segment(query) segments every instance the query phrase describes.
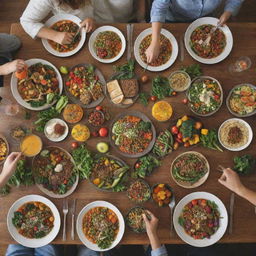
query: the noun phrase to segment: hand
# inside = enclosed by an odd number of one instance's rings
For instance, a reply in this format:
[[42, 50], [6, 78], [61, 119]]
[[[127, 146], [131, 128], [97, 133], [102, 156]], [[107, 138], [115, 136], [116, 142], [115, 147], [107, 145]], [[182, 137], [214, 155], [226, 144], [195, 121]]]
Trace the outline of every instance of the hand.
[[144, 214], [143, 213], [143, 218], [145, 222], [146, 226], [146, 229], [148, 236], [155, 235], [157, 234], [158, 220], [150, 211], [147, 211], [147, 212], [151, 219], [147, 219], [149, 218]]
[[159, 42], [153, 43], [152, 41], [150, 45], [147, 49], [145, 53], [147, 58], [147, 63], [151, 63], [158, 58], [160, 51], [160, 44]]
[[95, 20], [91, 18], [88, 18], [84, 20], [80, 23], [80, 26], [85, 28], [85, 30], [87, 33], [92, 31], [94, 29], [95, 25]]
[[3, 75], [7, 75], [11, 73], [16, 71], [20, 72], [25, 68], [26, 64], [24, 60], [18, 59], [7, 63], [2, 66], [0, 74], [1, 73]]
[[12, 152], [7, 158], [4, 163], [2, 172], [1, 173], [2, 178], [7, 180], [8, 179], [10, 178], [15, 171], [16, 169], [17, 164], [20, 159], [22, 155], [22, 153], [20, 152]]
[[232, 191], [238, 194], [240, 194], [242, 191], [244, 187], [244, 186], [241, 182], [239, 177], [237, 173], [229, 168], [225, 169], [224, 168], [222, 176], [220, 177], [218, 181], [223, 185]]
[[227, 20], [231, 17], [232, 13], [228, 11], [225, 11], [221, 16], [219, 19], [218, 25], [219, 24], [222, 26], [226, 24]]
[[73, 41], [73, 37], [72, 33], [64, 32], [56, 32], [56, 35], [53, 40], [54, 41], [62, 45], [69, 44]]

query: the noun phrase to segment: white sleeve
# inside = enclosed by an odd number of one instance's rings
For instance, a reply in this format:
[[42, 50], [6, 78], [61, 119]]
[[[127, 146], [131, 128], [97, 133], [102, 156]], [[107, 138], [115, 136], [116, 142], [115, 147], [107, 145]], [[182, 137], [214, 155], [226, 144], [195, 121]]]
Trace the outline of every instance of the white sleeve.
[[44, 25], [41, 21], [47, 16], [52, 9], [53, 7], [51, 0], [30, 0], [30, 1], [27, 6], [20, 19], [20, 22], [24, 30], [33, 38], [35, 38], [39, 31]]

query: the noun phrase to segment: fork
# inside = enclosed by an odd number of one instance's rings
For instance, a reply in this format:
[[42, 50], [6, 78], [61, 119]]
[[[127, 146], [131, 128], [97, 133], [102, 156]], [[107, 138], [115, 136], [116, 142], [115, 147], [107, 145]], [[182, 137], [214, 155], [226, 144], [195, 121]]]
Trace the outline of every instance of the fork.
[[68, 212], [68, 200], [66, 197], [63, 201], [63, 213], [64, 217], [63, 224], [63, 236], [62, 240], [65, 241], [66, 241], [66, 219]]
[[175, 199], [175, 197], [173, 193], [171, 201], [168, 206], [169, 206], [171, 214], [171, 224], [170, 235], [172, 238], [173, 234], [173, 211], [176, 204]]
[[217, 169], [219, 172], [223, 172], [223, 170], [227, 169], [221, 165], [218, 165]]

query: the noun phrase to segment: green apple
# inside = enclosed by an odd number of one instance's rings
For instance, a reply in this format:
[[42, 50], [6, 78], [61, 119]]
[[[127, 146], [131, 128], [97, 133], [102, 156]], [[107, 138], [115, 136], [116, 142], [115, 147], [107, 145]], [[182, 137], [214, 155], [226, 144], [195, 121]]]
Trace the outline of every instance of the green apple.
[[97, 149], [100, 153], [104, 153], [108, 152], [109, 148], [109, 145], [107, 143], [103, 142], [99, 142], [96, 147]]
[[63, 74], [68, 74], [68, 68], [65, 66], [61, 66], [60, 68], [60, 72]]

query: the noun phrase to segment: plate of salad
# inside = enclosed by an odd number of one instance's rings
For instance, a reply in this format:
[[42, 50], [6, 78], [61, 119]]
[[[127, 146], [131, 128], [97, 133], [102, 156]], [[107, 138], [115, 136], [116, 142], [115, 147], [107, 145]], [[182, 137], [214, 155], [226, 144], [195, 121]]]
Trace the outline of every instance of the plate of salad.
[[115, 247], [121, 240], [123, 236], [125, 230], [125, 226], [124, 219], [121, 213], [116, 206], [108, 202], [104, 201], [94, 201], [94, 202], [87, 204], [80, 212], [77, 218], [76, 228], [78, 236], [82, 243], [88, 248], [94, 251], [106, 251], [111, 249]]
[[186, 188], [194, 188], [199, 186], [203, 184], [207, 179], [209, 175], [210, 169], [210, 168], [209, 164], [207, 160], [202, 154], [195, 151], [189, 151], [181, 154], [175, 158], [171, 165], [171, 175], [174, 181], [180, 186]]
[[63, 198], [68, 196], [73, 193], [76, 188], [78, 184], [79, 175], [77, 173], [75, 167], [75, 163], [71, 155], [65, 150], [59, 147], [54, 146], [50, 146], [43, 149], [38, 155], [34, 157], [32, 164], [32, 169], [35, 182], [39, 189], [47, 195], [54, 198]]
[[76, 16], [69, 14], [57, 14], [59, 15], [55, 15], [50, 18], [45, 22], [45, 26], [59, 32], [65, 32], [70, 33], [73, 35], [73, 39], [71, 43], [62, 45], [52, 40], [42, 39], [42, 43], [46, 50], [50, 53], [58, 57], [68, 57], [73, 55], [77, 53], [83, 46], [85, 42], [86, 38], [86, 33], [84, 29], [85, 28], [80, 28], [80, 24], [82, 21]]
[[223, 91], [221, 86], [219, 82], [214, 78], [207, 76], [202, 76], [197, 78], [196, 78], [192, 81], [187, 93], [188, 101], [189, 99], [188, 105], [191, 111], [195, 114], [199, 116], [208, 116], [212, 115], [217, 112], [220, 108], [222, 104], [223, 100]]
[[38, 195], [28, 195], [21, 198], [14, 202], [12, 206], [11, 206], [7, 215], [7, 225], [9, 232], [15, 241], [20, 244], [26, 247], [33, 248], [37, 248], [51, 243], [55, 238], [59, 232], [61, 223], [60, 216], [59, 212], [55, 205], [48, 199], [42, 196]]
[[104, 99], [106, 91], [106, 82], [100, 70], [96, 68], [90, 64], [79, 64], [73, 67], [72, 67], [67, 77], [65, 84], [65, 90], [69, 98], [75, 103], [79, 105], [84, 108], [91, 108], [95, 107], [101, 103]]
[[[206, 64], [215, 64], [225, 59], [230, 53], [232, 49], [233, 45], [233, 39], [232, 34], [230, 30], [227, 25], [222, 26], [218, 28], [216, 30], [217, 25], [219, 21], [217, 18], [209, 17], [204, 17], [196, 20], [189, 25], [185, 33], [184, 38], [185, 46], [187, 50], [191, 57], [200, 62]], [[209, 35], [210, 31], [213, 31], [209, 42], [204, 44], [205, 41]], [[216, 29], [215, 31], [212, 29]]]
[[54, 65], [47, 61], [42, 59], [31, 59], [25, 61], [26, 65], [24, 76], [17, 78], [14, 72], [12, 75], [11, 80], [11, 89], [13, 96], [20, 105], [28, 109], [38, 111], [44, 110], [53, 106], [56, 102], [59, 95], [61, 95], [63, 89], [63, 85], [62, 78], [58, 70]]
[[95, 157], [94, 162], [91, 169], [89, 178], [90, 182], [98, 188], [98, 189], [106, 191], [112, 191], [117, 192], [122, 191], [126, 189], [126, 187], [124, 183], [125, 178], [129, 169], [129, 166], [122, 160], [114, 156], [110, 155], [99, 155]]
[[127, 195], [129, 199], [135, 203], [139, 203], [137, 204], [143, 203], [147, 201], [151, 198], [151, 190], [149, 184], [143, 179], [137, 179], [131, 181], [129, 186], [127, 190]]
[[196, 247], [205, 247], [214, 244], [220, 240], [225, 233], [228, 223], [228, 215], [225, 206], [221, 200], [213, 194], [205, 192], [196, 192], [189, 194], [179, 201], [174, 211], [173, 220], [175, 230], [179, 237], [186, 243]]
[[226, 100], [226, 104], [231, 114], [232, 114], [238, 117], [248, 117], [254, 115], [256, 112], [256, 86], [249, 84], [244, 83], [233, 87], [228, 96]]
[[143, 156], [150, 152], [151, 149], [153, 148], [156, 136], [156, 132], [153, 124], [149, 118], [144, 114], [140, 112], [136, 111], [131, 111], [120, 114], [116, 117], [113, 122], [111, 126], [110, 139], [111, 144], [120, 155], [131, 158], [135, 158]]

